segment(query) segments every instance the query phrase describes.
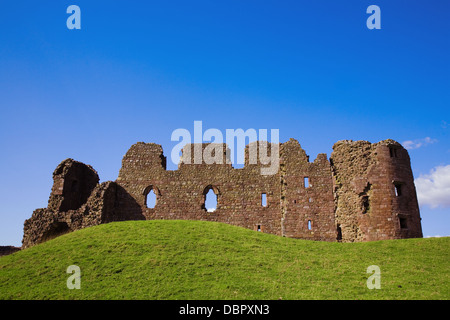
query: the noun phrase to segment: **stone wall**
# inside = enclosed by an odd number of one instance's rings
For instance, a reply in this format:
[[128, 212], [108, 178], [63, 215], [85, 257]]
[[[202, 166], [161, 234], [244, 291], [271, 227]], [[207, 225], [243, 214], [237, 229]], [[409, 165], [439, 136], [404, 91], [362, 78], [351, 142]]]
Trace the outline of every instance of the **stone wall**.
[[16, 252], [21, 250], [22, 249], [17, 247], [11, 246], [0, 246], [0, 257], [15, 253]]
[[[35, 210], [31, 218], [25, 221], [23, 247], [28, 247], [62, 234], [82, 228], [107, 222], [129, 220], [175, 219], [217, 221], [277, 235], [303, 239], [346, 242], [417, 237], [422, 237], [420, 217], [408, 152], [392, 139], [373, 144], [365, 141], [341, 141], [336, 143], [329, 162], [325, 153], [320, 155], [312, 162], [296, 140], [291, 139], [285, 143], [268, 145], [254, 142], [245, 147], [245, 166], [236, 170], [230, 162], [226, 144], [188, 144], [183, 149], [178, 170], [166, 170], [166, 158], [160, 145], [140, 142], [133, 145], [124, 156], [117, 180], [100, 183], [97, 173], [92, 167], [70, 159], [64, 160], [56, 169], [53, 175], [54, 183], [47, 208]], [[271, 152], [279, 152], [279, 162], [273, 174], [261, 174], [268, 164], [259, 155], [260, 149], [270, 156]], [[205, 196], [211, 189], [217, 197], [217, 208], [213, 211], [208, 211], [205, 206]], [[147, 198], [152, 191], [156, 196], [156, 204], [150, 205]]]
[[398, 143], [392, 140], [386, 140], [374, 144], [364, 141], [340, 141], [333, 146], [333, 151], [331, 158], [335, 188], [336, 208], [336, 226], [340, 228], [343, 241], [366, 241], [418, 237], [422, 237], [421, 222], [413, 176], [407, 151]]
[[46, 241], [65, 233], [73, 231], [90, 226], [117, 220], [115, 211], [116, 194], [121, 194], [121, 189], [115, 183], [110, 181], [99, 184], [98, 174], [92, 167], [76, 161], [72, 159], [66, 159], [57, 167], [53, 174], [53, 184], [52, 191], [50, 195], [47, 208], [36, 209], [33, 213], [30, 219], [27, 219], [24, 224], [24, 236], [22, 242], [22, 247], [26, 248], [38, 243]]
[[[116, 182], [128, 192], [139, 204], [146, 219], [178, 219], [199, 220], [223, 222], [252, 229], [262, 228], [266, 232], [281, 235], [279, 175], [263, 176], [259, 173], [261, 166], [257, 164], [249, 165], [241, 169], [235, 169], [226, 161], [225, 144], [222, 147], [223, 164], [208, 164], [201, 159], [199, 164], [195, 164], [193, 145], [187, 145], [183, 150], [184, 156], [188, 148], [192, 149], [190, 160], [183, 159], [179, 166], [178, 170], [170, 171], [165, 170], [165, 160], [161, 146], [155, 144], [137, 143], [130, 148], [123, 159], [119, 176]], [[208, 212], [205, 207], [205, 197], [209, 190], [213, 190], [217, 198], [217, 209], [213, 212]], [[157, 202], [153, 209], [146, 206], [146, 197], [151, 190], [156, 194]], [[261, 197], [264, 192], [267, 196], [267, 206], [262, 206]], [[124, 203], [123, 210], [127, 210], [128, 204]], [[208, 145], [204, 144], [200, 150], [204, 150]], [[130, 210], [126, 214], [134, 214]]]
[[306, 239], [336, 241], [335, 214], [335, 205], [333, 195], [333, 184], [330, 164], [325, 154], [319, 154], [313, 162], [309, 162], [309, 158], [298, 142], [292, 139], [281, 146], [281, 155], [280, 166], [282, 198], [281, 197], [283, 219], [284, 223], [284, 236]]

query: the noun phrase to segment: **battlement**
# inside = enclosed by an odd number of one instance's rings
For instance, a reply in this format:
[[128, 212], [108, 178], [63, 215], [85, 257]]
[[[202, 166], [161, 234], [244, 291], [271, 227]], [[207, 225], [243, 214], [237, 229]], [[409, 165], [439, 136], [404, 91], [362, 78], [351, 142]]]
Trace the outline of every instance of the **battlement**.
[[[32, 217], [25, 222], [23, 246], [27, 247], [63, 233], [92, 225], [114, 221], [144, 219], [177, 219], [217, 221], [282, 236], [305, 239], [331, 241], [364, 241], [418, 237], [422, 237], [420, 216], [408, 152], [400, 144], [390, 139], [373, 144], [366, 141], [340, 141], [335, 144], [330, 159], [324, 154], [319, 154], [313, 162], [309, 162], [309, 157], [296, 140], [291, 139], [284, 143], [276, 144], [253, 142], [246, 146], [244, 151], [245, 167], [237, 169], [233, 167], [228, 146], [224, 144], [187, 144], [182, 148], [178, 170], [166, 170], [166, 157], [161, 146], [156, 144], [139, 142], [130, 147], [123, 158], [117, 181], [98, 184], [98, 176], [93, 168], [70, 159], [62, 162], [54, 172], [54, 183], [47, 208], [36, 210]], [[215, 210], [207, 210], [205, 204], [207, 193], [212, 190], [217, 202]], [[156, 199], [150, 204], [149, 197], [152, 193]]]

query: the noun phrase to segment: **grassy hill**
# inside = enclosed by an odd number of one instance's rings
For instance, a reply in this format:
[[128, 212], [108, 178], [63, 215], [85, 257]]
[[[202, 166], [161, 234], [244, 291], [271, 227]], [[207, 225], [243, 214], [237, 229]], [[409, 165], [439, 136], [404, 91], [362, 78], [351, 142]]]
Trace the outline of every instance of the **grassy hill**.
[[[131, 221], [106, 224], [77, 231], [25, 250], [0, 258], [0, 299], [449, 299], [449, 253], [450, 238], [436, 238], [380, 241], [364, 243], [331, 243], [292, 239], [265, 234], [226, 224], [196, 221]], [[81, 270], [81, 290], [69, 290], [65, 284], [69, 276], [66, 272], [69, 265], [78, 265]], [[369, 265], [378, 265], [381, 271], [381, 289], [369, 290], [365, 284], [370, 275], [366, 271]]]

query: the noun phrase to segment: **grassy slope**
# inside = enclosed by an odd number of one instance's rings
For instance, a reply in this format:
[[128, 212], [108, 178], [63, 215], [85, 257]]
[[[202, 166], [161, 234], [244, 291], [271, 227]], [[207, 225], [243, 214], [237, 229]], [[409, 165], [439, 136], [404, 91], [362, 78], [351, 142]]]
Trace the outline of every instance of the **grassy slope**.
[[[65, 235], [26, 250], [0, 258], [0, 299], [449, 299], [449, 238], [395, 240], [348, 244], [319, 242], [278, 237], [220, 223], [193, 221], [133, 221], [107, 224], [89, 228]], [[78, 265], [81, 269], [81, 290], [69, 290], [66, 286], [67, 275], [66, 270], [69, 265]], [[378, 265], [381, 270], [381, 290], [369, 290], [366, 286], [367, 275], [366, 270], [369, 265]]]

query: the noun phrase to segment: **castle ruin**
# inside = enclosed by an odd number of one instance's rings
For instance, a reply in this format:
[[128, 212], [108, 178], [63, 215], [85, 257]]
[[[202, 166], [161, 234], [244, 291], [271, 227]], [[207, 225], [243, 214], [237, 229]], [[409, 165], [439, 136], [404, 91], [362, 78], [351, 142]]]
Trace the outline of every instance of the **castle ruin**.
[[[133, 145], [124, 156], [117, 180], [99, 183], [98, 173], [90, 166], [71, 159], [63, 160], [53, 172], [53, 184], [47, 208], [36, 209], [24, 225], [23, 249], [68, 232], [91, 226], [115, 221], [167, 219], [200, 220], [222, 222], [280, 236], [312, 240], [354, 242], [422, 237], [421, 221], [412, 171], [408, 153], [399, 143], [392, 140], [385, 140], [378, 143], [345, 140], [336, 142], [329, 160], [326, 154], [321, 154], [312, 162], [296, 140], [292, 139], [279, 145], [279, 167], [277, 173], [270, 175], [261, 175], [261, 162], [249, 162], [249, 144], [245, 151], [245, 167], [235, 169], [227, 160], [220, 164], [196, 163], [182, 158], [177, 170], [166, 170], [166, 158], [160, 145], [140, 142]], [[206, 195], [212, 189], [217, 199], [217, 208], [213, 211], [208, 211], [205, 206]], [[156, 197], [156, 203], [152, 205], [147, 204], [147, 197], [152, 192]], [[183, 155], [192, 154], [186, 151], [195, 145], [188, 144], [183, 149]], [[226, 145], [223, 145], [223, 157], [226, 157]], [[209, 144], [202, 144], [203, 151]]]

